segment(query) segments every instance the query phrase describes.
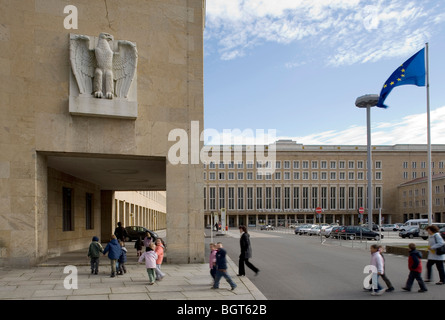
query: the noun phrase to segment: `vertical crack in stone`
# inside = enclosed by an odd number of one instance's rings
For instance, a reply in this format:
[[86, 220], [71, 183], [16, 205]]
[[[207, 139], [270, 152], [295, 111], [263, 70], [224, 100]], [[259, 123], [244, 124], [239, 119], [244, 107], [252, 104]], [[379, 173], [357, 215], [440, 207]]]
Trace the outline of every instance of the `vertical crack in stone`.
[[109, 19], [109, 14], [108, 9], [107, 0], [104, 0], [106, 12], [106, 18], [108, 22], [109, 28], [114, 31], [111, 25], [111, 23]]

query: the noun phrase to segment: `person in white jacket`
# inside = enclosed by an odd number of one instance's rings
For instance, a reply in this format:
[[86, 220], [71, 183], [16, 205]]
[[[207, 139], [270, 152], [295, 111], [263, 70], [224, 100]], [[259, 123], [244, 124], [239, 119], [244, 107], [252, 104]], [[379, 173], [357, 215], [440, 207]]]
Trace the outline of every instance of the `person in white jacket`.
[[426, 227], [429, 237], [428, 243], [429, 245], [428, 249], [429, 249], [427, 265], [427, 274], [425, 282], [430, 282], [432, 279], [432, 266], [436, 265], [439, 275], [440, 281], [435, 284], [439, 285], [443, 285], [445, 281], [445, 277], [444, 266], [445, 255], [437, 255], [436, 249], [444, 245], [444, 241], [440, 235], [438, 227], [434, 225]]
[[158, 257], [158, 256], [154, 250], [155, 249], [155, 245], [154, 243], [150, 243], [150, 251], [147, 251], [142, 254], [138, 260], [139, 264], [140, 263], [145, 260], [145, 264], [147, 271], [147, 272], [149, 279], [149, 285], [153, 285], [155, 283], [156, 277], [156, 271], [155, 273], [156, 267], [156, 261]]
[[382, 257], [379, 251], [379, 246], [374, 244], [370, 246], [371, 258], [371, 265], [375, 267], [377, 272], [377, 274], [373, 276], [372, 281], [373, 279], [372, 290], [372, 295], [380, 295], [384, 293], [386, 291], [381, 286], [379, 282], [379, 276], [384, 274], [384, 262]]

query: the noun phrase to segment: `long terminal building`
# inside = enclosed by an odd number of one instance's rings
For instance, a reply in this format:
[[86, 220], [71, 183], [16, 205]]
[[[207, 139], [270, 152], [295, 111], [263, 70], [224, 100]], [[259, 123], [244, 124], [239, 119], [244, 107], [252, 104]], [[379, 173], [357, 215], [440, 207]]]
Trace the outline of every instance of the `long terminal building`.
[[[272, 145], [263, 147], [266, 151], [273, 148], [274, 155], [269, 154], [269, 158], [263, 153], [255, 152], [255, 146], [215, 146], [211, 148], [215, 156], [204, 164], [204, 201], [205, 223], [208, 227], [216, 213], [221, 220], [221, 210], [225, 208], [228, 228], [243, 225], [252, 227], [267, 224], [275, 226], [288, 226], [295, 223], [338, 223], [344, 225], [367, 223], [368, 214], [367, 209], [367, 147], [348, 145], [303, 145], [291, 140], [280, 140]], [[427, 187], [427, 145], [422, 145], [372, 146], [372, 179], [373, 223], [379, 223], [379, 211], [381, 215], [381, 224], [403, 222], [409, 219], [428, 218]], [[433, 221], [445, 221], [445, 145], [432, 145], [433, 201]], [[321, 218], [317, 218], [315, 208], [322, 208]], [[359, 208], [364, 208], [364, 215], [359, 216]], [[270, 172], [264, 168], [273, 168]], [[226, 150], [231, 150], [229, 156]]]

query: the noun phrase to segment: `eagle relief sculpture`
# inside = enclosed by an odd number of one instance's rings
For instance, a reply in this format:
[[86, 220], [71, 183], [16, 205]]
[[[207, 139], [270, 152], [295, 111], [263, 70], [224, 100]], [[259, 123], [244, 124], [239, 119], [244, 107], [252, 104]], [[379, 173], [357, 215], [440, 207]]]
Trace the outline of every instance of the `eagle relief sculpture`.
[[107, 99], [120, 98], [127, 99], [131, 85], [134, 80], [137, 66], [138, 56], [136, 44], [132, 42], [123, 40], [115, 41], [112, 35], [105, 33], [100, 33], [98, 40], [90, 36], [70, 34], [70, 53], [71, 67], [79, 89], [79, 94], [84, 94], [91, 95], [98, 99], [102, 98]]

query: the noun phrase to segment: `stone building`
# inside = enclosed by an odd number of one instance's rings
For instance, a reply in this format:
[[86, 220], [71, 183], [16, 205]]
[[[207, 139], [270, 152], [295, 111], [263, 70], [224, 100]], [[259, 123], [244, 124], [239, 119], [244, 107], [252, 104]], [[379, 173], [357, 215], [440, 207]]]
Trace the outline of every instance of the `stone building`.
[[[202, 190], [202, 165], [173, 165], [168, 160], [168, 151], [172, 144], [168, 138], [170, 130], [181, 129], [189, 134], [192, 120], [203, 126], [203, 38], [205, 0], [122, 0], [118, 1], [54, 0], [0, 0], [0, 233], [0, 265], [33, 265], [47, 258], [50, 253], [68, 251], [85, 247], [94, 235], [108, 236], [115, 227], [116, 191], [166, 191], [166, 222], [170, 262], [189, 263], [204, 261]], [[66, 29], [66, 17], [76, 22], [78, 29]], [[64, 11], [69, 4], [72, 11]]]
[[[401, 184], [398, 188], [398, 196], [400, 212], [403, 217], [403, 221], [414, 219], [428, 219], [428, 181], [427, 177], [421, 177]], [[437, 171], [440, 172], [432, 176], [432, 215], [433, 222], [445, 222], [445, 174], [441, 171]]]
[[[351, 225], [367, 221], [367, 146], [310, 146], [296, 143], [295, 141], [284, 140], [274, 143], [275, 156], [273, 162], [269, 161], [259, 160], [255, 152], [249, 154], [249, 146], [243, 146], [241, 151], [231, 151], [231, 161], [224, 161], [222, 157], [204, 164], [204, 191], [205, 225], [210, 226], [212, 214], [218, 213], [220, 218], [221, 209], [226, 209], [228, 227], [236, 227], [242, 224], [253, 226], [268, 224], [283, 226], [295, 223], [311, 223], [320, 221], [316, 216], [315, 209], [319, 207], [323, 210], [321, 221], [327, 223], [337, 223]], [[427, 207], [417, 209], [416, 214], [407, 213], [400, 190], [406, 190], [406, 186], [398, 187], [414, 179], [427, 176], [427, 145], [395, 145], [393, 146], [372, 146], [373, 168], [373, 222], [378, 223], [379, 208], [382, 208], [383, 223], [405, 222], [410, 216], [423, 216], [427, 214]], [[434, 145], [432, 155], [432, 169], [434, 175], [445, 173], [445, 145]], [[433, 195], [440, 190], [441, 196], [433, 197], [434, 203], [441, 204], [435, 208], [437, 219], [443, 218], [445, 196], [443, 196], [445, 186], [434, 186]], [[365, 209], [364, 220], [360, 220], [358, 210], [361, 206]], [[274, 168], [273, 172], [263, 174], [264, 167]], [[228, 147], [214, 147], [213, 151], [222, 150]]]

